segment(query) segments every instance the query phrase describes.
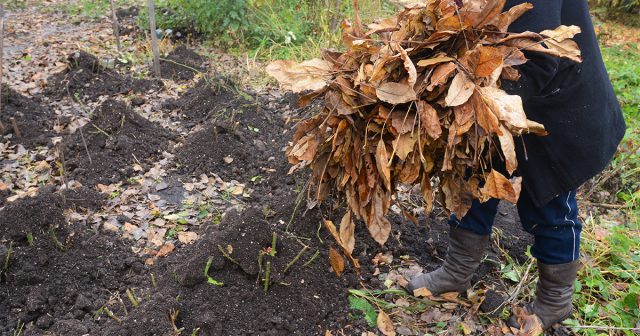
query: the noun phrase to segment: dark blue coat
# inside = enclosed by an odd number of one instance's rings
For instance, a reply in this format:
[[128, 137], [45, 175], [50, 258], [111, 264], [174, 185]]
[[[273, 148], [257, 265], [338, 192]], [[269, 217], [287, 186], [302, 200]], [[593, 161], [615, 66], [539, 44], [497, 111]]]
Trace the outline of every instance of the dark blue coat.
[[[607, 166], [624, 134], [626, 128], [619, 104], [612, 87], [602, 59], [586, 0], [528, 0], [535, 8], [524, 15], [509, 28], [511, 32], [533, 31], [540, 32], [546, 29], [553, 29], [561, 25], [578, 25], [583, 31], [574, 38], [581, 48], [583, 62], [579, 63], [535, 53], [527, 53], [530, 62], [520, 67], [522, 78], [518, 83], [504, 83], [507, 91], [521, 95], [528, 118], [544, 124], [550, 135], [543, 137], [528, 135], [523, 136], [523, 141], [516, 141], [519, 164], [519, 173], [523, 178], [523, 192], [527, 192], [538, 206], [544, 205], [560, 194], [576, 189]], [[505, 10], [526, 1], [508, 0]]]

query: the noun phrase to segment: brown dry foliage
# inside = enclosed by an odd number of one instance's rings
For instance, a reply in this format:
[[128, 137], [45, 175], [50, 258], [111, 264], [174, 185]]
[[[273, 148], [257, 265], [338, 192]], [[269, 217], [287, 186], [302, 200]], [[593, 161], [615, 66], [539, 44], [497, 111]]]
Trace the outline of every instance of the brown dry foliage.
[[527, 2], [504, 12], [505, 0], [430, 0], [422, 4], [408, 6], [392, 17], [379, 20], [365, 27], [345, 20], [342, 25], [345, 51], [325, 50], [321, 58], [304, 62], [276, 61], [267, 67], [267, 72], [276, 78], [283, 87], [298, 92], [314, 90], [300, 99], [301, 105], [309, 104], [313, 99], [324, 98], [324, 106], [321, 112], [298, 125], [287, 153], [292, 171], [309, 165], [312, 170], [310, 195], [313, 201], [322, 202], [332, 191], [345, 198], [349, 210], [338, 230], [329, 220], [325, 224], [352, 263], [353, 237], [353, 217], [364, 221], [374, 239], [381, 244], [386, 243], [392, 226], [386, 217], [398, 184], [414, 185], [420, 183], [426, 211], [432, 211], [435, 196], [441, 195], [445, 209], [461, 218], [468, 212], [474, 199], [485, 201], [493, 197], [515, 202], [519, 197], [521, 179], [507, 177], [491, 168], [491, 151], [498, 147], [510, 175], [517, 169], [514, 137], [525, 133], [546, 134], [544, 126], [527, 119], [520, 97], [508, 94], [500, 88], [501, 79], [516, 80], [520, 77], [516, 67], [527, 62], [523, 49], [581, 61], [579, 48], [571, 38], [581, 30], [577, 27], [563, 26], [540, 33], [527, 32], [515, 34], [508, 32], [508, 26], [533, 6]]

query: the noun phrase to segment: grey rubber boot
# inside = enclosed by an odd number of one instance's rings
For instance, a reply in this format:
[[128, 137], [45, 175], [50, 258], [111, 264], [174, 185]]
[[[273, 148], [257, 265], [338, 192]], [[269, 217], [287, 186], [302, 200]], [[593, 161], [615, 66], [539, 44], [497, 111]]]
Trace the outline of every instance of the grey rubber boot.
[[449, 235], [450, 241], [444, 264], [436, 270], [426, 274], [422, 274], [415, 277], [410, 281], [406, 289], [412, 296], [416, 289], [425, 288], [429, 290], [432, 294], [437, 295], [448, 292], [464, 292], [471, 287], [470, 281], [473, 273], [479, 265], [490, 239], [490, 235], [479, 235], [464, 229], [451, 227]]
[[[523, 307], [526, 314], [533, 315], [538, 318], [543, 330], [550, 328], [556, 323], [561, 322], [570, 317], [573, 311], [572, 298], [574, 291], [574, 285], [579, 267], [579, 261], [556, 265], [547, 265], [538, 261], [539, 279], [537, 285], [536, 297], [534, 301]], [[523, 327], [516, 317], [512, 316], [509, 320], [509, 325], [519, 329]]]

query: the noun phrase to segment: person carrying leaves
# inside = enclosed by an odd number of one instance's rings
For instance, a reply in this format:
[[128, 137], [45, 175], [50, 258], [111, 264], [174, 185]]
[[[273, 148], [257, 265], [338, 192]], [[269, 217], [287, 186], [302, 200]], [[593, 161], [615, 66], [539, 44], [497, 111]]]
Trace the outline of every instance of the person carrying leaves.
[[[535, 237], [531, 252], [537, 260], [539, 277], [535, 299], [524, 307], [514, 309], [514, 316], [508, 321], [511, 327], [542, 331], [572, 315], [572, 296], [579, 266], [581, 222], [578, 217], [576, 190], [589, 179], [599, 173], [607, 166], [624, 134], [626, 128], [621, 111], [602, 59], [586, 0], [528, 0], [534, 7], [509, 27], [510, 32], [540, 31], [561, 26], [579, 26], [583, 32], [574, 37], [581, 49], [583, 61], [579, 63], [534, 52], [525, 52], [530, 61], [518, 67], [522, 78], [517, 82], [503, 82], [502, 87], [508, 92], [522, 97], [527, 118], [545, 125], [548, 136], [524, 135], [521, 141], [516, 141], [516, 150], [519, 166], [516, 173], [523, 178], [522, 190], [517, 206], [524, 229]], [[450, 217], [450, 244], [444, 264], [433, 272], [420, 275], [411, 280], [408, 287], [410, 292], [424, 287], [434, 294], [449, 292], [464, 292], [471, 287], [470, 280], [481, 260], [489, 241], [499, 201], [494, 199], [482, 203], [475, 200], [470, 211], [462, 218]], [[525, 2], [520, 0], [508, 0], [505, 10]]]

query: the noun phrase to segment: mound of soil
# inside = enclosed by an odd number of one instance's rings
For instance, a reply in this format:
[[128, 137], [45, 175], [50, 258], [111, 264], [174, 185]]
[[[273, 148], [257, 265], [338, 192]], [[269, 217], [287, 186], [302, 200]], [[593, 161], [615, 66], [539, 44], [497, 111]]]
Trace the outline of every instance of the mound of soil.
[[203, 57], [183, 44], [181, 44], [170, 53], [169, 53], [165, 59], [160, 60], [161, 74], [161, 78], [170, 79], [176, 81], [187, 81], [193, 79], [196, 73], [204, 71], [203, 67], [204, 59]]
[[69, 70], [55, 75], [50, 79], [47, 91], [47, 95], [57, 98], [68, 96], [95, 101], [99, 97], [105, 95], [113, 96], [115, 95], [133, 93], [143, 93], [153, 90], [161, 89], [163, 86], [162, 82], [158, 80], [135, 79], [127, 76], [123, 76], [114, 70], [104, 67], [95, 56], [89, 54], [83, 51], [80, 51], [69, 55], [68, 60]]
[[[11, 134], [11, 142], [22, 144], [29, 149], [40, 145], [45, 145], [48, 143], [52, 124], [50, 111], [42, 105], [38, 98], [30, 98], [22, 95], [7, 86], [3, 86], [1, 91], [2, 107], [2, 111], [0, 111], [0, 120], [4, 126], [4, 130], [0, 130], [0, 135], [5, 136]], [[17, 137], [12, 126], [11, 118], [15, 118], [21, 137]]]
[[[24, 238], [14, 240], [9, 260], [9, 266], [0, 283], [0, 335], [13, 335], [20, 322], [25, 324], [23, 335], [42, 335], [46, 334], [67, 335], [97, 334], [98, 327], [107, 320], [96, 313], [120, 292], [143, 283], [148, 276], [144, 271], [144, 263], [131, 254], [131, 248], [119, 238], [102, 234], [97, 234], [81, 222], [68, 224], [64, 220], [63, 211], [74, 206], [95, 205], [98, 199], [94, 194], [92, 200], [85, 199], [90, 195], [85, 191], [83, 204], [74, 203], [67, 194], [66, 201], [59, 195], [44, 190], [37, 198], [19, 200], [5, 207], [0, 213], [0, 227], [5, 237], [21, 236], [25, 229], [31, 230], [33, 241], [29, 245]], [[55, 231], [56, 238], [63, 246], [62, 250], [54, 240], [49, 229], [50, 225], [60, 225]], [[113, 314], [124, 314], [120, 306], [113, 306]], [[7, 254], [9, 243], [3, 240], [1, 246]]]
[[[175, 325], [188, 333], [200, 327], [199, 335], [321, 335], [326, 328], [349, 325], [348, 306], [345, 288], [358, 285], [352, 273], [340, 279], [327, 271], [326, 247], [314, 242], [287, 273], [282, 272], [303, 247], [295, 238], [287, 236], [265, 220], [260, 208], [252, 208], [241, 215], [234, 212], [228, 213], [219, 227], [211, 226], [206, 234], [192, 247], [173, 254], [152, 270], [158, 279], [158, 288], [151, 293], [151, 300], [129, 314], [122, 324], [111, 323], [110, 328], [102, 330], [104, 334], [123, 335], [163, 335], [173, 330], [173, 325], [166, 316], [171, 311], [181, 311]], [[258, 258], [260, 250], [272, 246], [272, 232], [277, 232], [276, 255], [272, 256], [264, 255], [262, 263], [263, 272], [259, 274]], [[262, 282], [267, 262], [270, 266], [270, 288], [265, 292]], [[217, 286], [209, 283], [204, 275], [204, 268], [211, 257], [209, 276], [225, 286]], [[319, 218], [315, 215], [305, 220], [308, 232], [313, 231]], [[302, 265], [311, 258], [317, 249], [322, 254], [306, 267]], [[218, 246], [228, 250], [236, 264], [223, 256]]]
[[173, 137], [169, 131], [130, 110], [125, 103], [111, 99], [104, 102], [97, 110], [91, 122], [84, 126], [74, 134], [65, 139], [66, 148], [65, 152], [66, 164], [65, 168], [71, 178], [75, 179], [84, 184], [89, 183], [93, 185], [100, 183], [109, 184], [134, 175], [133, 164], [140, 164], [144, 170], [151, 164], [158, 161], [164, 151], [169, 148], [169, 140]]
[[189, 90], [176, 99], [170, 99], [162, 103], [163, 110], [170, 110], [176, 112], [176, 120], [180, 121], [187, 127], [192, 127], [199, 123], [211, 120], [215, 120], [229, 118], [234, 115], [234, 111], [246, 105], [252, 104], [232, 90], [232, 85], [225, 78], [217, 78], [215, 79], [202, 79]]
[[[226, 91], [212, 96], [209, 87], [196, 87], [190, 95], [192, 99], [182, 106], [180, 110], [193, 115], [205, 115], [204, 119], [213, 118], [206, 128], [191, 135], [187, 138], [184, 146], [179, 148], [176, 154], [176, 160], [179, 164], [179, 172], [187, 174], [215, 173], [227, 180], [234, 179], [240, 181], [246, 181], [256, 176], [264, 177], [266, 171], [276, 164], [277, 156], [283, 157], [282, 148], [287, 143], [289, 135], [285, 134], [284, 122], [278, 114], [263, 109], [258, 105], [242, 100], [240, 101], [228, 98], [233, 95]], [[230, 105], [236, 107], [226, 109]], [[192, 106], [197, 109], [192, 110]]]

